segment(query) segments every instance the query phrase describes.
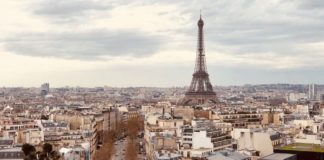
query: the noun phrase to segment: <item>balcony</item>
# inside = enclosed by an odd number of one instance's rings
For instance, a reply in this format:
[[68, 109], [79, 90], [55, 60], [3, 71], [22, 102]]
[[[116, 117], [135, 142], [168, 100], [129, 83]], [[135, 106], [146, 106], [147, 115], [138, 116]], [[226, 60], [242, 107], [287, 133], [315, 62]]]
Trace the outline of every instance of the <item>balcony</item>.
[[215, 148], [218, 147], [224, 146], [232, 144], [232, 139], [227, 139], [219, 142], [215, 142], [213, 143]]

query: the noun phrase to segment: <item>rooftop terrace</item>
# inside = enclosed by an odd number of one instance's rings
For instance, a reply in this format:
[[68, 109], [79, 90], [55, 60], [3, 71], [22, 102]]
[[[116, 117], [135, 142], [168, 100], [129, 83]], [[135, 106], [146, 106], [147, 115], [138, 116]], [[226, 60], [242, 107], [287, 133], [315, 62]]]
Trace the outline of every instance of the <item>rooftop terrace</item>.
[[322, 146], [314, 144], [309, 144], [299, 143], [295, 143], [293, 144], [287, 145], [280, 148], [279, 149], [283, 150], [300, 151], [311, 152], [315, 152], [324, 153], [324, 146]]

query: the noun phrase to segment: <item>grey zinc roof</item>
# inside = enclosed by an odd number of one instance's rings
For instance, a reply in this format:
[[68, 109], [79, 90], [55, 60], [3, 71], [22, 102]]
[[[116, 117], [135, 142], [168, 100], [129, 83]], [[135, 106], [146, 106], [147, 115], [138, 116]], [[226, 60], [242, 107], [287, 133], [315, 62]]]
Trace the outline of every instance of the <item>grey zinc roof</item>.
[[266, 156], [260, 159], [261, 160], [284, 160], [290, 157], [295, 156], [295, 154], [281, 153], [273, 153], [273, 154]]
[[11, 148], [7, 149], [4, 149], [0, 150], [0, 160], [23, 160], [24, 155], [21, 149], [22, 148]]
[[234, 160], [221, 154], [216, 154], [208, 157], [206, 158], [209, 160]]
[[3, 139], [1, 140], [0, 138], [0, 145], [12, 145], [13, 144], [13, 140], [7, 139]]
[[248, 158], [249, 158], [249, 156], [242, 154], [238, 152], [232, 151], [223, 150], [219, 151], [212, 155], [208, 157], [208, 160], [244, 160]]
[[249, 158], [249, 156], [236, 152], [232, 152], [228, 157], [232, 158], [234, 160], [243, 160]]

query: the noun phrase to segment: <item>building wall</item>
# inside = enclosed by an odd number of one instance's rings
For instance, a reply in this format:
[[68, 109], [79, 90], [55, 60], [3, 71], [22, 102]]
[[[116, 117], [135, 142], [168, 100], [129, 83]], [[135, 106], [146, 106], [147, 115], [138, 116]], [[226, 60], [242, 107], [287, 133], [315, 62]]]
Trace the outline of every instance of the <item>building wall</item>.
[[51, 117], [52, 120], [58, 122], [63, 122], [61, 121], [68, 122], [70, 124], [70, 128], [71, 130], [75, 130], [85, 128], [85, 125], [90, 124], [90, 122], [89, 117], [82, 116], [80, 115], [64, 114], [52, 114]]
[[28, 130], [30, 131], [26, 131], [24, 135], [25, 137], [25, 142], [33, 145], [37, 145], [41, 143], [42, 140], [43, 142], [44, 138], [44, 132], [43, 132], [39, 130]]
[[280, 113], [275, 113], [273, 117], [273, 123], [278, 126], [281, 125], [280, 117]]
[[294, 120], [293, 123], [295, 126], [304, 128], [308, 126], [312, 126], [313, 122], [313, 120]]
[[316, 144], [321, 144], [321, 140], [317, 138], [317, 135], [303, 135], [306, 137], [300, 138], [294, 138], [295, 143], [301, 143]]
[[207, 137], [207, 132], [205, 131], [201, 131], [199, 132], [193, 132], [192, 141], [192, 147], [193, 149], [208, 148], [213, 148], [213, 144], [211, 142], [211, 138]]
[[177, 149], [176, 137], [168, 137], [170, 138], [162, 137], [157, 137], [157, 145], [153, 147], [156, 149]]
[[211, 114], [211, 111], [198, 110], [194, 110], [194, 116], [197, 118], [204, 118], [208, 119], [212, 118], [209, 116], [211, 116], [210, 112]]
[[262, 114], [262, 118], [263, 118], [261, 122], [262, 125], [267, 125], [271, 124], [280, 125], [280, 114], [275, 112], [265, 112], [263, 113]]
[[234, 113], [218, 114], [218, 115], [223, 122], [231, 123], [235, 128], [246, 128], [249, 126], [251, 127], [249, 128], [254, 128], [255, 125], [257, 127], [261, 125], [262, 117], [263, 116], [259, 113], [253, 112], [236, 112], [238, 113]]
[[183, 117], [184, 120], [189, 121], [193, 119], [194, 117], [194, 109], [190, 107], [175, 107], [173, 110], [174, 114], [173, 112], [174, 116], [179, 116]]
[[256, 149], [256, 150], [260, 151], [260, 156], [265, 156], [273, 153], [273, 149], [272, 142], [270, 138], [270, 135], [268, 133], [258, 132], [254, 132], [253, 136], [253, 140], [254, 146]]
[[262, 113], [262, 116], [263, 118], [261, 122], [262, 125], [267, 125], [271, 123], [272, 123], [272, 119], [273, 117], [271, 116], [273, 115], [268, 112], [265, 113]]
[[244, 128], [234, 128], [231, 134], [232, 138], [233, 136], [233, 139], [237, 140], [240, 139], [241, 135], [241, 132], [250, 132], [250, 129]]
[[103, 131], [108, 131], [112, 130], [116, 128], [119, 122], [121, 122], [121, 117], [118, 111], [116, 110], [112, 110], [108, 111], [104, 111], [103, 114], [103, 127], [102, 125]]
[[238, 141], [238, 150], [245, 150], [245, 149], [249, 150], [253, 150], [260, 151], [260, 157], [265, 156], [273, 153], [273, 149], [272, 142], [268, 133], [260, 132], [241, 132], [241, 135]]

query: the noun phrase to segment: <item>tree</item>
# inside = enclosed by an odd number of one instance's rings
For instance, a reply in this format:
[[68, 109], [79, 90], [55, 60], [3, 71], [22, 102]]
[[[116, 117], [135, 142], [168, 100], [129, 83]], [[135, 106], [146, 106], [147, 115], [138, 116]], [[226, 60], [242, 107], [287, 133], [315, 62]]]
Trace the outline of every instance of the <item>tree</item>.
[[125, 157], [126, 160], [136, 160], [137, 158], [137, 150], [136, 141], [134, 141], [139, 132], [143, 130], [144, 126], [144, 122], [142, 118], [138, 117], [136, 117], [128, 119], [127, 124], [127, 133], [129, 138], [126, 150]]
[[41, 120], [48, 120], [50, 118], [46, 115], [41, 115]]
[[26, 156], [30, 154], [31, 154], [31, 153], [36, 151], [35, 147], [31, 145], [26, 143], [26, 145], [25, 143], [22, 147], [22, 151], [23, 151], [25, 156]]
[[49, 155], [53, 150], [53, 148], [51, 144], [47, 143], [46, 142], [43, 146], [43, 152], [47, 155]]
[[53, 146], [51, 144], [47, 143], [43, 144], [43, 150], [42, 152], [37, 155], [39, 155], [39, 159], [42, 160], [59, 160], [60, 158], [60, 157], [59, 153], [53, 150]]
[[137, 149], [135, 142], [131, 140], [129, 140], [127, 146], [125, 156], [125, 160], [137, 160], [137, 151], [136, 147]]
[[111, 131], [107, 132], [104, 132], [103, 135], [103, 144], [101, 148], [96, 152], [95, 156], [95, 160], [110, 160], [115, 151], [114, 144], [116, 138], [116, 134], [115, 131]]
[[57, 151], [51, 151], [50, 156], [49, 155], [50, 159], [55, 160], [59, 160], [61, 156], [60, 155]]
[[128, 118], [127, 125], [127, 133], [131, 140], [134, 140], [139, 132], [139, 131], [143, 130], [143, 126], [142, 123], [145, 123], [139, 118], [130, 118], [129, 120]]
[[120, 138], [121, 135], [123, 135], [125, 129], [125, 125], [124, 122], [122, 122], [118, 121], [116, 124], [116, 128], [113, 130], [111, 131], [114, 132], [115, 136], [114, 134], [115, 138]]
[[31, 145], [26, 143], [26, 145], [25, 143], [22, 147], [22, 150], [24, 154], [25, 155], [24, 160], [36, 160], [36, 151], [35, 147]]

